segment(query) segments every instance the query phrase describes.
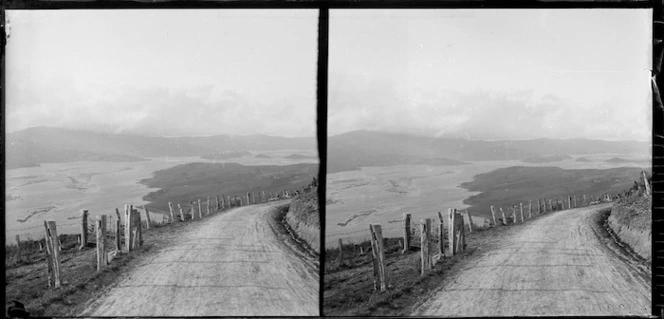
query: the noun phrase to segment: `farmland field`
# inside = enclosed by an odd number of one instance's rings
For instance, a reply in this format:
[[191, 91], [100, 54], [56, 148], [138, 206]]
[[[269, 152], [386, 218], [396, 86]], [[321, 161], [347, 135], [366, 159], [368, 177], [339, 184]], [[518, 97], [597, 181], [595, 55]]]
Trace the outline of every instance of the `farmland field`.
[[[465, 209], [471, 207], [463, 203], [467, 198], [480, 193], [470, 191], [460, 186], [463, 183], [472, 181], [475, 175], [489, 172], [501, 168], [520, 166], [525, 167], [559, 167], [565, 169], [607, 169], [621, 167], [649, 168], [648, 155], [638, 156], [631, 154], [571, 155], [573, 158], [551, 163], [526, 163], [518, 160], [504, 161], [471, 161], [469, 165], [443, 166], [419, 165], [406, 165], [375, 167], [364, 167], [360, 170], [338, 172], [327, 175], [326, 200], [326, 236], [325, 243], [327, 247], [336, 246], [339, 238], [346, 240], [359, 242], [368, 238], [368, 224], [377, 223], [382, 225], [384, 237], [396, 236], [401, 233], [401, 221], [403, 213], [411, 213], [413, 222], [418, 223], [421, 218], [433, 218], [438, 211], [446, 213], [448, 208]], [[474, 224], [484, 225], [484, 218], [490, 218], [490, 211], [472, 211]], [[613, 158], [620, 158], [626, 161], [606, 161]], [[575, 161], [581, 156], [590, 161]]]
[[[54, 219], [57, 223], [59, 233], [71, 233], [79, 231], [80, 210], [87, 209], [92, 216], [100, 214], [115, 214], [115, 208], [121, 208], [124, 204], [143, 205], [147, 204], [142, 197], [158, 189], [150, 188], [138, 181], [152, 177], [154, 172], [183, 164], [196, 162], [207, 163], [236, 162], [245, 165], [284, 165], [300, 163], [317, 163], [316, 151], [288, 150], [254, 152], [248, 156], [219, 160], [210, 160], [194, 157], [152, 158], [148, 161], [116, 162], [89, 161], [43, 164], [37, 167], [29, 167], [7, 170], [6, 175], [6, 210], [5, 214], [6, 238], [8, 243], [15, 242], [15, 234], [20, 234], [22, 239], [30, 238], [37, 239], [43, 235], [43, 219]], [[296, 159], [288, 158], [295, 153], [306, 157]]]

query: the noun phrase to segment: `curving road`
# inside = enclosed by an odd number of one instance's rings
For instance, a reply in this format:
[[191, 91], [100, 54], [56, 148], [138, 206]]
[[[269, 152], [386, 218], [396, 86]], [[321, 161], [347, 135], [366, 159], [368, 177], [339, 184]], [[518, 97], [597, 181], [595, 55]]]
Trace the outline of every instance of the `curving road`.
[[414, 310], [416, 315], [455, 316], [526, 316], [549, 315], [553, 316], [574, 315], [634, 315], [649, 316], [651, 312], [651, 281], [648, 268], [614, 249], [596, 234], [598, 227], [594, 221], [600, 208], [610, 207], [611, 203], [595, 206], [556, 212], [515, 227], [521, 227], [502, 241], [498, 249], [487, 252], [448, 280], [426, 301]]
[[82, 316], [302, 316], [319, 314], [318, 298], [319, 284], [318, 271], [282, 243], [270, 227], [270, 211], [275, 204], [269, 203], [238, 208], [211, 217], [190, 231], [181, 234], [172, 246], [159, 252], [154, 258], [137, 267], [84, 310]]

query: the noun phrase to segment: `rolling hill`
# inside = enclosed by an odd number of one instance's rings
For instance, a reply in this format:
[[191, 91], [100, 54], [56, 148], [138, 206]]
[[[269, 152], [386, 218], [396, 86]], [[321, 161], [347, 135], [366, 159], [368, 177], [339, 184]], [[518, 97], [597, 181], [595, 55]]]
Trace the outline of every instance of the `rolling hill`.
[[538, 198], [562, 198], [571, 195], [600, 195], [606, 193], [621, 193], [632, 186], [635, 180], [639, 179], [642, 168], [624, 167], [608, 169], [564, 169], [557, 167], [508, 167], [494, 170], [490, 172], [474, 176], [473, 181], [467, 182], [459, 186], [481, 194], [474, 195], [464, 200], [464, 204], [471, 205], [470, 210], [478, 212], [486, 216], [490, 216], [490, 206], [495, 205], [496, 209], [501, 206], [505, 209], [522, 201], [526, 207], [529, 199], [536, 202]]
[[149, 209], [168, 212], [168, 202], [187, 204], [188, 202], [199, 198], [205, 201], [209, 195], [213, 200], [217, 195], [232, 195], [258, 191], [273, 192], [278, 192], [282, 190], [294, 190], [307, 186], [314, 177], [318, 178], [318, 164], [270, 165], [255, 165], [247, 166], [236, 163], [188, 163], [155, 172], [154, 177], [142, 180], [141, 183], [160, 190], [147, 194], [143, 199], [152, 203], [147, 205]]
[[362, 166], [384, 166], [408, 164], [459, 165], [467, 161], [520, 160], [530, 158], [545, 157], [557, 154], [633, 153], [642, 153], [650, 149], [650, 144], [646, 142], [624, 141], [608, 141], [584, 139], [571, 139], [565, 140], [541, 139], [514, 141], [485, 141], [429, 137], [395, 133], [377, 132], [361, 130], [328, 137], [328, 173], [358, 169]]
[[195, 156], [212, 156], [233, 151], [246, 151], [250, 150], [263, 151], [289, 149], [313, 149], [317, 147], [315, 138], [291, 138], [259, 135], [247, 136], [235, 136], [223, 135], [200, 137], [154, 137], [137, 135], [113, 134], [48, 127], [34, 127], [6, 135], [6, 165], [7, 169], [22, 167], [35, 166], [41, 163], [92, 160], [108, 161], [141, 160], [147, 157], [155, 157], [170, 156], [174, 157]]

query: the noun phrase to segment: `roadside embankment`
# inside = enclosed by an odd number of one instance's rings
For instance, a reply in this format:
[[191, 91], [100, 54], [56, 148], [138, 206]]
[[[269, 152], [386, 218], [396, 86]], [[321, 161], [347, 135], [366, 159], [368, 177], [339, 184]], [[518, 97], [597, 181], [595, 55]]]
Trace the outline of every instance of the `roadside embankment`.
[[649, 262], [652, 260], [651, 251], [652, 221], [652, 210], [651, 212], [652, 201], [651, 197], [645, 197], [638, 194], [623, 199], [614, 205], [611, 213], [608, 219], [608, 223], [612, 230], [624, 244], [626, 244], [641, 257], [645, 259]]
[[287, 214], [285, 219], [288, 224], [294, 231], [299, 238], [307, 243], [316, 253], [320, 254], [320, 223], [318, 199], [318, 188], [317, 183], [315, 180], [307, 189], [292, 200]]

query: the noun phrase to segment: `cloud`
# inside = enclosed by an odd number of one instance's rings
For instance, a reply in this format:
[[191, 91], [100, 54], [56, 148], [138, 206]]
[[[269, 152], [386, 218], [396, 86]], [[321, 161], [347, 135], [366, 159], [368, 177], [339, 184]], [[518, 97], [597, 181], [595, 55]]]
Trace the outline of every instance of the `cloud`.
[[126, 133], [156, 136], [187, 136], [225, 134], [240, 135], [262, 134], [284, 136], [316, 136], [316, 102], [305, 98], [284, 98], [266, 105], [258, 103], [235, 91], [212, 86], [198, 87], [187, 89], [141, 88], [118, 86], [104, 88], [87, 94], [73, 91], [69, 88], [61, 91], [76, 92], [65, 96], [58, 90], [47, 91], [38, 95], [26, 95], [27, 91], [15, 91], [12, 103], [7, 103], [8, 121], [8, 132], [35, 126], [52, 126], [115, 133]]
[[478, 139], [590, 138], [620, 140], [649, 140], [651, 129], [650, 105], [630, 108], [616, 101], [600, 101], [593, 105], [581, 105], [576, 101], [538, 90], [518, 90], [497, 92], [485, 90], [461, 91], [438, 89], [424, 89], [407, 91], [399, 90], [395, 84], [386, 79], [353, 78], [347, 75], [333, 74], [330, 89], [328, 134], [333, 135], [355, 130], [364, 129], [444, 137], [460, 137]]

